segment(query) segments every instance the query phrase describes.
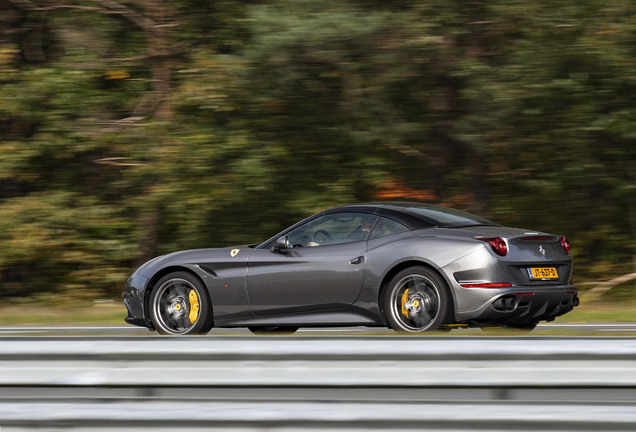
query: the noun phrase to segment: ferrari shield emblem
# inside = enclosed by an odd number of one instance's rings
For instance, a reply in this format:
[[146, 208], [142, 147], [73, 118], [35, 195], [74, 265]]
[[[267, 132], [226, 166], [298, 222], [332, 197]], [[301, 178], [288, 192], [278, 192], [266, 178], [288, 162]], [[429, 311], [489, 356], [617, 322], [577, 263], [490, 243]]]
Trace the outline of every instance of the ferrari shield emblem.
[[231, 257], [232, 257], [236, 256], [239, 252], [239, 249], [234, 249], [232, 250], [231, 251]]

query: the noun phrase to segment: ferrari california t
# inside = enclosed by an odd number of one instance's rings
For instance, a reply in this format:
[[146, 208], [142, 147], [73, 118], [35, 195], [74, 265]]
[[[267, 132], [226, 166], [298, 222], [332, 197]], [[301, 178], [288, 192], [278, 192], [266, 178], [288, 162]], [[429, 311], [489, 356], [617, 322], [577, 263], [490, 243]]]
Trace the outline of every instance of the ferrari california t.
[[293, 332], [300, 327], [354, 326], [389, 327], [396, 331], [413, 333], [457, 327], [507, 327], [531, 330], [541, 321], [550, 321], [570, 311], [579, 304], [577, 288], [572, 285], [572, 258], [568, 241], [564, 236], [501, 226], [475, 215], [445, 207], [417, 203], [382, 202], [350, 205], [323, 211], [299, 222], [258, 245], [180, 251], [149, 260], [133, 273], [123, 288], [123, 300], [128, 312], [125, 322], [167, 334], [202, 334], [214, 327], [247, 327], [255, 333]]

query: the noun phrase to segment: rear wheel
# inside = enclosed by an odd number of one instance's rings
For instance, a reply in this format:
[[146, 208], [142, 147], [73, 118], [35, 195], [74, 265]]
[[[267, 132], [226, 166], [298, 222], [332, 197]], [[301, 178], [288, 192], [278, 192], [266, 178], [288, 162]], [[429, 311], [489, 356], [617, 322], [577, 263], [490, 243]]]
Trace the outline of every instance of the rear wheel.
[[202, 283], [192, 274], [185, 272], [174, 272], [165, 276], [158, 281], [151, 295], [151, 308], [150, 312], [152, 324], [160, 334], [184, 335], [189, 334], [206, 334], [211, 328], [213, 323], [211, 305], [208, 294]]
[[447, 285], [437, 273], [425, 267], [416, 266], [406, 269], [398, 273], [390, 283], [384, 299], [384, 309], [391, 328], [398, 332], [406, 332], [415, 333], [430, 330], [436, 330], [449, 321], [452, 309], [452, 303]]

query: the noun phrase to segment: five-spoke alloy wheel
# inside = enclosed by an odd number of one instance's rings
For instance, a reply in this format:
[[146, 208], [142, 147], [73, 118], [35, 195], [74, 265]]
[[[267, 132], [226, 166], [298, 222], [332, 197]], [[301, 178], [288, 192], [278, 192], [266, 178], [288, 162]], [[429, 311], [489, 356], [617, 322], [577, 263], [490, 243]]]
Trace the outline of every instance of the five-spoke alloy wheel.
[[213, 323], [211, 305], [208, 294], [203, 285], [195, 276], [186, 272], [173, 272], [160, 279], [151, 293], [151, 318], [153, 326], [159, 333], [176, 335], [191, 334], [206, 334], [211, 328]]
[[390, 326], [397, 332], [408, 332], [412, 333], [438, 329], [442, 325], [448, 322], [452, 307], [449, 291], [447, 285], [439, 275], [430, 269], [418, 266], [404, 269], [394, 277], [390, 283], [384, 297], [384, 310]]

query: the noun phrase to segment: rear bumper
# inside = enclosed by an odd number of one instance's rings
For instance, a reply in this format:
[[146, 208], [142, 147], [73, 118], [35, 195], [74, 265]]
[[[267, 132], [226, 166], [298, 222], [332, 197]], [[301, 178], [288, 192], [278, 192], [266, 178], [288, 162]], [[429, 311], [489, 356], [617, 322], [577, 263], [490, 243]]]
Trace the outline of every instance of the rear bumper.
[[578, 302], [578, 291], [576, 287], [571, 285], [560, 285], [562, 286], [539, 287], [535, 286], [529, 287], [522, 287], [518, 286], [504, 289], [492, 289], [474, 288], [479, 296], [489, 295], [488, 299], [478, 309], [471, 311], [456, 311], [456, 322], [461, 323], [473, 323], [479, 325], [522, 325], [536, 323], [540, 321], [549, 321], [572, 310]]

